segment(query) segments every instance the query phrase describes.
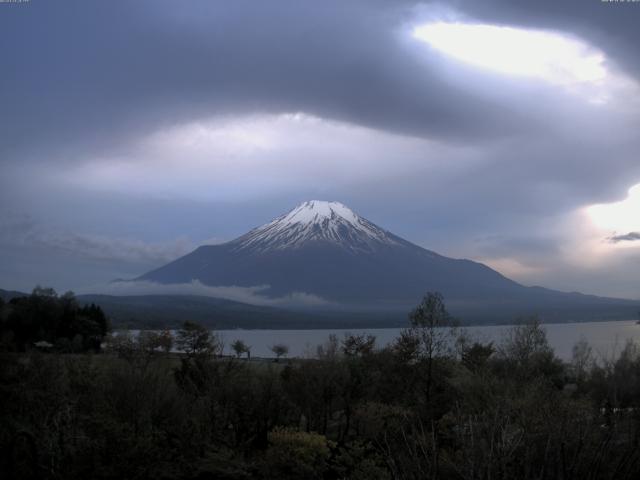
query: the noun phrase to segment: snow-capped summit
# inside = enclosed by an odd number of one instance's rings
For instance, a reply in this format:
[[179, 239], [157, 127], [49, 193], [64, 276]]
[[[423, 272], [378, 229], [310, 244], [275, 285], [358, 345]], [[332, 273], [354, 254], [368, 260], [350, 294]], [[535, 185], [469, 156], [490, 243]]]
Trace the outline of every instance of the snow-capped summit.
[[350, 209], [340, 202], [330, 201], [311, 200], [304, 202], [293, 209], [288, 213], [284, 215], [284, 221], [288, 223], [317, 223], [321, 222], [325, 219], [333, 219], [337, 217], [341, 217], [350, 222], [356, 224], [359, 217]]
[[312, 242], [336, 245], [355, 252], [373, 252], [381, 245], [392, 245], [398, 243], [398, 239], [390, 233], [361, 217], [342, 203], [316, 200], [304, 202], [285, 214], [264, 225], [254, 229], [233, 242], [236, 250], [249, 250], [257, 252], [288, 249], [301, 247]]

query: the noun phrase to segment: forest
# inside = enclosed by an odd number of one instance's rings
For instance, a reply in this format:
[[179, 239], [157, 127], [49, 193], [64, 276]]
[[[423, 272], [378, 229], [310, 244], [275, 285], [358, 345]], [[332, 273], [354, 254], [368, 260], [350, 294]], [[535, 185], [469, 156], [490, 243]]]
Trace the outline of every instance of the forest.
[[442, 296], [430, 292], [409, 315], [406, 328], [391, 346], [377, 347], [375, 337], [356, 334], [330, 338], [311, 358], [286, 359], [286, 351], [274, 359], [249, 358], [246, 345], [234, 344], [235, 356], [224, 356], [220, 338], [214, 332], [189, 321], [174, 335], [163, 331], [113, 335], [99, 307], [77, 307], [71, 294], [60, 297], [42, 288], [29, 297], [0, 305], [2, 340], [0, 344], [0, 477], [4, 479], [370, 479], [635, 479], [640, 477], [640, 349], [629, 342], [616, 358], [598, 358], [586, 342], [576, 343], [571, 361], [560, 361], [548, 344], [544, 328], [535, 318], [523, 319], [498, 343], [475, 342], [449, 317]]

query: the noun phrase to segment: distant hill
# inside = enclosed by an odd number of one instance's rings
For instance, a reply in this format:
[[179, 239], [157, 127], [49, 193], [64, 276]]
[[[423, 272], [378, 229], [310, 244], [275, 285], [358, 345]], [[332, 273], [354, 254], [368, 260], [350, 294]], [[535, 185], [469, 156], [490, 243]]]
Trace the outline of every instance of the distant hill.
[[0, 289], [0, 298], [7, 302], [13, 298], [28, 296], [29, 294], [22, 292], [17, 291], [7, 290]]
[[[296, 311], [264, 306], [258, 306], [222, 299], [200, 296], [175, 295], [113, 296], [105, 295], [79, 295], [78, 300], [82, 304], [94, 303], [101, 306], [116, 328], [145, 328], [154, 329], [179, 327], [184, 320], [191, 320], [212, 328], [225, 329], [301, 329], [406, 327], [408, 323], [408, 311], [391, 310], [353, 311]], [[552, 323], [612, 320], [627, 320], [637, 317], [637, 308], [634, 304], [623, 308], [617, 304], [598, 303], [581, 307], [556, 305], [537, 310], [526, 310], [516, 305], [504, 305], [497, 313], [493, 305], [474, 305], [468, 312], [467, 318], [473, 316], [474, 322], [466, 322], [464, 316], [460, 317], [463, 323], [509, 324], [526, 315], [537, 315], [543, 322]], [[453, 312], [467, 312], [466, 306], [454, 305]]]
[[[211, 328], [226, 329], [267, 329], [354, 328], [394, 326], [404, 326], [406, 322], [406, 315], [393, 315], [382, 313], [361, 313], [327, 312], [319, 313], [292, 311], [273, 307], [252, 305], [229, 300], [203, 296], [177, 295], [154, 295], [120, 296], [93, 294], [76, 296], [79, 303], [84, 305], [93, 303], [101, 307], [115, 328], [151, 329], [178, 328], [186, 320], [195, 321]], [[28, 296], [28, 293], [0, 289], [0, 298], [7, 302], [13, 298]]]
[[[295, 311], [278, 308], [254, 305], [228, 300], [202, 296], [176, 295], [142, 295], [136, 296], [80, 295], [76, 298], [82, 304], [96, 303], [103, 309], [115, 328], [151, 329], [178, 328], [184, 320], [191, 320], [213, 328], [224, 329], [279, 329], [368, 328], [403, 327], [407, 325], [407, 311], [381, 309], [368, 311]], [[637, 309], [634, 304], [625, 308], [600, 302], [578, 308], [574, 305], [569, 308], [559, 305], [554, 308], [548, 307], [542, 310], [525, 310], [515, 305], [505, 305], [497, 312], [491, 304], [468, 307], [454, 304], [453, 311], [464, 312], [470, 307], [474, 320], [470, 323], [502, 324], [513, 323], [518, 317], [535, 314], [544, 322], [568, 322], [633, 319], [637, 317]], [[0, 290], [0, 297], [7, 301], [14, 297], [27, 296], [24, 292]]]
[[103, 295], [79, 295], [77, 300], [83, 304], [94, 303], [100, 306], [111, 320], [115, 328], [145, 328], [154, 329], [179, 327], [183, 321], [188, 320], [197, 322], [212, 328], [227, 329], [241, 328], [248, 329], [261, 329], [265, 328], [280, 329], [367, 327], [406, 325], [406, 316], [380, 314], [376, 315], [357, 313], [348, 314], [336, 312], [315, 313], [292, 311], [271, 307], [250, 305], [229, 300], [200, 296], [176, 295], [115, 296]]

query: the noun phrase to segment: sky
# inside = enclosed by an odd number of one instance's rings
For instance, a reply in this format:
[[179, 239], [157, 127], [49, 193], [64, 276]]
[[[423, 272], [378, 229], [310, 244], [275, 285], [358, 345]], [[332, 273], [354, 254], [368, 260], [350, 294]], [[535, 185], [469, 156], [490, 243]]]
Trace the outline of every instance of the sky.
[[0, 4], [0, 288], [28, 290], [39, 284], [88, 293], [116, 278], [133, 278], [203, 245], [228, 241], [310, 199], [341, 201], [364, 217], [406, 239], [447, 256], [481, 261], [522, 284], [625, 298], [640, 298], [640, 55], [640, 1], [461, 0], [419, 3], [399, 0], [251, 1], [31, 1]]

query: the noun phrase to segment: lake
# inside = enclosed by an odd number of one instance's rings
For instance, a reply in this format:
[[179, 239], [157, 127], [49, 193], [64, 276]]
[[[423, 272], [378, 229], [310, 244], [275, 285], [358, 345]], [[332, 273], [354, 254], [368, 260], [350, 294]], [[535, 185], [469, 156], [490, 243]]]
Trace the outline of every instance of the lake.
[[[376, 336], [377, 347], [385, 346], [397, 338], [401, 329], [396, 328], [370, 329], [264, 330], [221, 330], [217, 331], [225, 343], [225, 353], [232, 354], [230, 343], [239, 338], [251, 347], [252, 357], [274, 357], [269, 347], [279, 342], [289, 347], [289, 357], [314, 356], [317, 346], [326, 342], [331, 334], [336, 334], [340, 340], [347, 333], [359, 334], [364, 333]], [[566, 360], [571, 358], [573, 345], [583, 338], [590, 344], [596, 356], [607, 358], [619, 354], [628, 339], [640, 342], [640, 327], [634, 319], [627, 321], [551, 324], [543, 324], [549, 342], [559, 357]], [[497, 344], [503, 339], [506, 333], [513, 326], [470, 326], [464, 328], [472, 338], [485, 342], [492, 341]]]

